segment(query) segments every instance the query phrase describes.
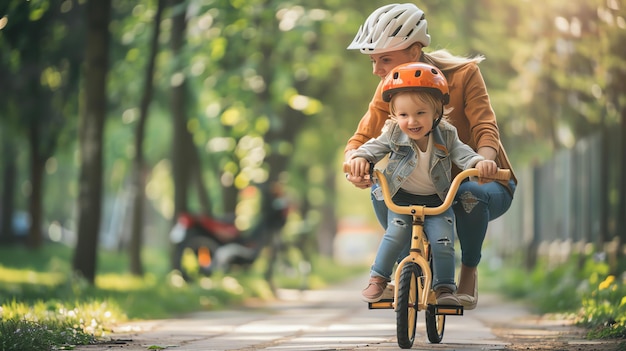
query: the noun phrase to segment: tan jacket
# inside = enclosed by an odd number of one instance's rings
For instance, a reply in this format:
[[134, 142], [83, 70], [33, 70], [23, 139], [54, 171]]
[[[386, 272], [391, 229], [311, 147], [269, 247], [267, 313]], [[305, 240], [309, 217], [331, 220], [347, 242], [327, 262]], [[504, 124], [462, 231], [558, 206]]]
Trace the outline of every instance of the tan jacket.
[[[472, 63], [463, 66], [453, 71], [444, 72], [447, 79], [450, 91], [450, 103], [446, 106], [453, 108], [448, 117], [448, 121], [457, 128], [460, 140], [469, 145], [472, 149], [477, 150], [482, 147], [490, 147], [497, 151], [496, 162], [499, 168], [510, 169], [512, 173], [512, 178], [517, 185], [517, 180], [514, 174], [504, 148], [500, 141], [498, 128], [494, 111], [491, 106], [485, 83], [477, 64]], [[365, 114], [361, 120], [354, 135], [348, 141], [345, 152], [356, 149], [367, 141], [380, 135], [385, 122], [389, 117], [389, 104], [382, 100], [382, 80], [381, 80]], [[453, 171], [454, 176], [460, 171], [456, 167]]]

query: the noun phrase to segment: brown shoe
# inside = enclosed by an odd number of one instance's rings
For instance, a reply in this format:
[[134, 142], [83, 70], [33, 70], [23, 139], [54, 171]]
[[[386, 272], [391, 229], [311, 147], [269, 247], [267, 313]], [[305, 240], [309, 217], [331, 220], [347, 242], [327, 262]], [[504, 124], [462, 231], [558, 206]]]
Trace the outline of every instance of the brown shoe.
[[468, 267], [462, 264], [461, 268], [461, 272], [459, 278], [459, 288], [456, 295], [464, 307], [465, 310], [472, 310], [476, 308], [478, 302], [477, 279], [477, 271], [476, 267]]
[[453, 294], [452, 290], [448, 288], [440, 288], [435, 291], [436, 295], [437, 304], [440, 305], [446, 305], [461, 306], [461, 303], [457, 296]]
[[392, 300], [394, 299], [395, 289], [394, 285], [392, 283], [388, 283], [382, 294], [380, 298], [382, 300], [388, 299]]
[[370, 277], [369, 283], [367, 287], [362, 291], [362, 297], [363, 301], [368, 302], [376, 302], [380, 300], [387, 286], [388, 280], [385, 278], [377, 276], [372, 276], [374, 277]]

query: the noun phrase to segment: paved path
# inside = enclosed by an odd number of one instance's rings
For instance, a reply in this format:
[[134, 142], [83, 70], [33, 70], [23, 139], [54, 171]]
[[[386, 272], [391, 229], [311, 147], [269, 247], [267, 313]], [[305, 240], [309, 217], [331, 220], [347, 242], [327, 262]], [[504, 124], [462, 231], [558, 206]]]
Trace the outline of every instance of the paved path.
[[[121, 326], [112, 337], [114, 343], [78, 347], [74, 350], [151, 350], [155, 349], [178, 350], [287, 350], [291, 351], [308, 350], [399, 350], [395, 336], [395, 313], [391, 310], [368, 310], [366, 304], [360, 301], [359, 294], [366, 277], [322, 291], [281, 291], [281, 301], [260, 306], [242, 307], [233, 310], [197, 313], [178, 319], [134, 322]], [[464, 316], [448, 316], [442, 344], [430, 344], [426, 337], [423, 313], [419, 314], [419, 328], [412, 350], [454, 350], [458, 351], [503, 350], [619, 350], [617, 343], [605, 344], [585, 341], [571, 326], [563, 325], [562, 321], [542, 321], [532, 316], [523, 306], [513, 303], [506, 303], [496, 295], [480, 296], [479, 309], [466, 311]]]

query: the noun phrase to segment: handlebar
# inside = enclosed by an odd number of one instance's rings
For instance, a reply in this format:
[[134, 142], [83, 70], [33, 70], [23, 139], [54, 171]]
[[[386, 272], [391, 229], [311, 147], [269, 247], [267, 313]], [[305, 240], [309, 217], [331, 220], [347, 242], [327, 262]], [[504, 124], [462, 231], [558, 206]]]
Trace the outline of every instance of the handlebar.
[[[479, 170], [475, 168], [471, 168], [463, 171], [456, 175], [452, 182], [443, 204], [437, 207], [428, 207], [421, 205], [398, 206], [394, 203], [389, 192], [388, 184], [387, 180], [380, 170], [375, 169], [374, 174], [381, 186], [382, 191], [385, 203], [389, 209], [398, 214], [406, 214], [423, 217], [426, 215], [437, 215], [443, 213], [450, 207], [455, 196], [462, 181], [469, 177], [477, 177], [482, 181], [507, 181], [511, 178], [511, 173], [509, 169], [499, 169], [495, 175], [488, 177], [481, 177]], [[343, 163], [343, 169], [345, 173], [349, 173], [350, 169], [349, 164]]]

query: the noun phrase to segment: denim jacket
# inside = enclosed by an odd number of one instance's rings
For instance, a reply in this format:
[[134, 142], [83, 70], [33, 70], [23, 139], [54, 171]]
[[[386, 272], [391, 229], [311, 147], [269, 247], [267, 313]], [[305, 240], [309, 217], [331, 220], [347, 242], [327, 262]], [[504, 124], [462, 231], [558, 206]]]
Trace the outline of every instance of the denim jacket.
[[[370, 140], [358, 148], [351, 158], [362, 157], [375, 164], [389, 154], [389, 161], [383, 172], [388, 182], [392, 198], [396, 194], [406, 179], [413, 171], [417, 164], [417, 154], [410, 138], [403, 132], [395, 121], [388, 120], [382, 134], [377, 138]], [[456, 127], [442, 120], [431, 134], [433, 141], [432, 153], [430, 159], [430, 177], [434, 184], [438, 195], [443, 202], [451, 184], [451, 177], [452, 163], [463, 170], [474, 167], [476, 163], [485, 159], [459, 140]]]

